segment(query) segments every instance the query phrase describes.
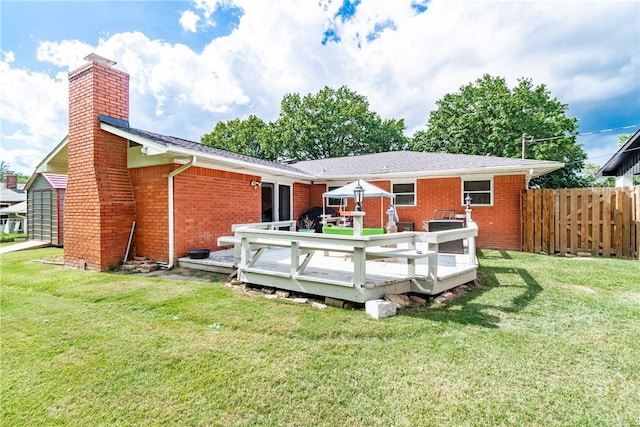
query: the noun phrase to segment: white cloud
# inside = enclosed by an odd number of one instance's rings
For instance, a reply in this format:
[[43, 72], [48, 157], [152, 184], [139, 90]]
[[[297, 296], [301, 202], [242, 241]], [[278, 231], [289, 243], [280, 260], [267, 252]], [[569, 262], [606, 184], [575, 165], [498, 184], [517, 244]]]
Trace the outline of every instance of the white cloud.
[[195, 8], [203, 12], [206, 19], [210, 18], [212, 14], [216, 11], [217, 8], [222, 7], [230, 6], [235, 3], [231, 0], [194, 0], [193, 3]]
[[[404, 118], [410, 133], [423, 127], [436, 100], [487, 73], [502, 76], [513, 86], [520, 77], [531, 77], [535, 85], [545, 83], [555, 97], [573, 107], [619, 98], [639, 90], [640, 74], [638, 38], [640, 7], [636, 2], [590, 2], [588, 8], [579, 2], [525, 2], [432, 0], [425, 13], [418, 14], [408, 1], [363, 0], [357, 7], [355, 16], [345, 20], [335, 16], [342, 2], [322, 0], [319, 4], [292, 0], [272, 1], [236, 0], [196, 0], [178, 22], [189, 31], [208, 23], [217, 9], [232, 6], [243, 10], [239, 24], [229, 35], [212, 40], [204, 49], [194, 50], [185, 45], [151, 39], [141, 32], [117, 33], [93, 46], [79, 40], [43, 41], [38, 50], [37, 60], [71, 70], [82, 63], [82, 58], [93, 51], [118, 62], [117, 67], [131, 74], [131, 125], [196, 140], [215, 126], [216, 121], [255, 114], [266, 120], [276, 119], [283, 94], [291, 92], [314, 93], [322, 87], [346, 85], [369, 98], [371, 108], [386, 118]], [[13, 68], [7, 54], [2, 66], [2, 120], [9, 120], [22, 130], [22, 141], [32, 147], [53, 147], [66, 133], [66, 76], [55, 76]], [[341, 41], [321, 44], [326, 30], [333, 29]], [[393, 23], [380, 31], [383, 23]], [[366, 38], [377, 29], [376, 37]]]
[[587, 161], [602, 166], [614, 154], [620, 149], [618, 142], [618, 134], [614, 133], [604, 133], [595, 135], [578, 137], [579, 141], [584, 143], [589, 142], [590, 148], [585, 148], [587, 155]]
[[194, 33], [197, 31], [197, 25], [200, 18], [199, 16], [190, 10], [188, 10], [183, 12], [179, 21], [179, 22], [184, 30]]
[[0, 97], [0, 116], [2, 123], [0, 130], [1, 145], [0, 158], [9, 163], [19, 172], [30, 174], [35, 166], [48, 150], [57, 144], [67, 132], [67, 82], [66, 75], [58, 74], [53, 77], [43, 72], [32, 72], [28, 70], [11, 68], [10, 62], [0, 61]]
[[70, 70], [77, 68], [84, 63], [83, 58], [95, 50], [91, 45], [77, 40], [63, 40], [59, 42], [45, 41], [40, 43], [37, 52], [36, 57], [38, 61], [50, 63], [62, 68], [66, 68]]
[[10, 51], [6, 51], [8, 52], [2, 52], [4, 55], [4, 62], [9, 63], [14, 62], [15, 60], [15, 56], [14, 52]]

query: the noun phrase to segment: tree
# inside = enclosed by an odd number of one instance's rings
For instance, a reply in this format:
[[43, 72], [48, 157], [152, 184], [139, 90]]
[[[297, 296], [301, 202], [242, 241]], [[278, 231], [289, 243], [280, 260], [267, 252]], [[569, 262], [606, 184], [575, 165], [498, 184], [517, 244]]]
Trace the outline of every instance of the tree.
[[[4, 161], [0, 161], [0, 181], [4, 181], [4, 178], [5, 174], [11, 171], [11, 165], [8, 163]], [[26, 175], [16, 172], [12, 172], [16, 175], [17, 179], [17, 182], [21, 183], [25, 183], [28, 181], [29, 177], [30, 176]]]
[[405, 128], [404, 120], [382, 120], [378, 114], [369, 110], [369, 104], [365, 97], [343, 86], [336, 90], [325, 86], [316, 95], [309, 94], [301, 98], [299, 94], [286, 94], [281, 103], [281, 112], [276, 124], [277, 133], [282, 143], [281, 156], [305, 160], [327, 158], [397, 150], [406, 148], [409, 142], [403, 133]]
[[577, 119], [566, 115], [568, 106], [551, 97], [545, 85], [534, 86], [530, 79], [521, 79], [513, 90], [508, 87], [504, 78], [485, 75], [473, 83], [462, 86], [457, 93], [447, 94], [436, 103], [437, 108], [430, 113], [426, 129], [415, 133], [411, 143], [412, 150], [512, 157], [521, 157], [523, 133], [528, 135], [525, 156], [529, 159], [549, 160], [565, 162], [564, 168], [531, 181], [531, 186], [553, 188], [586, 186], [581, 173], [587, 155], [582, 146], [576, 142]]
[[584, 180], [585, 186], [592, 187], [613, 187], [615, 184], [615, 178], [610, 176], [611, 177], [597, 177], [596, 174], [600, 169], [600, 165], [590, 162], [586, 162], [581, 172], [582, 177]]
[[4, 181], [4, 176], [9, 170], [10, 172], [10, 164], [4, 161], [0, 161], [0, 181]]
[[246, 120], [235, 119], [225, 122], [218, 122], [212, 132], [202, 136], [201, 141], [204, 144], [234, 152], [268, 160], [273, 160], [276, 158], [272, 142], [273, 125], [266, 123], [261, 119], [254, 115], [250, 115]]
[[630, 134], [619, 134], [618, 137], [618, 146], [621, 147], [634, 135]]
[[377, 113], [370, 111], [367, 99], [344, 86], [336, 90], [325, 86], [316, 95], [309, 94], [303, 97], [296, 93], [287, 94], [282, 98], [280, 115], [276, 122], [266, 123], [256, 116], [250, 116], [245, 120], [236, 119], [217, 123], [213, 131], [201, 138], [201, 143], [268, 160], [289, 159], [308, 160], [404, 149], [408, 147], [408, 140], [404, 135], [405, 126], [404, 120], [382, 119]]

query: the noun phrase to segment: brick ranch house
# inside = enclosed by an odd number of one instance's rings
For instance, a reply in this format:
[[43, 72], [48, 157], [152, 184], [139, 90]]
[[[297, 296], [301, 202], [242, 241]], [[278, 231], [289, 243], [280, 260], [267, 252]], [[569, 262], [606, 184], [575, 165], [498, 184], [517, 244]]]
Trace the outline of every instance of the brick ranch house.
[[[36, 173], [68, 173], [64, 213], [64, 264], [105, 271], [121, 262], [125, 254], [133, 221], [136, 225], [131, 254], [165, 262], [170, 266], [190, 249], [199, 248], [217, 249], [217, 237], [230, 234], [232, 224], [295, 219], [310, 207], [322, 206], [324, 192], [357, 179], [363, 179], [395, 195], [400, 222], [413, 222], [419, 230], [424, 220], [432, 218], [435, 209], [450, 208], [463, 213], [466, 193], [472, 196], [473, 216], [479, 227], [478, 247], [517, 250], [521, 249], [521, 192], [526, 189], [529, 180], [562, 167], [558, 162], [406, 151], [308, 161], [286, 164], [267, 161], [203, 145], [199, 143], [129, 127], [129, 75], [112, 67], [115, 63], [93, 54], [87, 57], [88, 63], [69, 73], [69, 134], [37, 168]], [[365, 227], [378, 227], [383, 216], [381, 203], [374, 199], [365, 199]]]

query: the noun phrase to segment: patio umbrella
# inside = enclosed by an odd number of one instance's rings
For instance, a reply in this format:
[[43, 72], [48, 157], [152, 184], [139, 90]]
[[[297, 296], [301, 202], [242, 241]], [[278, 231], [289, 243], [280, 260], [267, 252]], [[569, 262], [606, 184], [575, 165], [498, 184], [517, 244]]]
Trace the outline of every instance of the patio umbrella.
[[[384, 198], [395, 199], [395, 195], [377, 187], [363, 180], [357, 180], [342, 187], [323, 193], [323, 199], [331, 198], [340, 199], [355, 198], [354, 190], [359, 184], [364, 190], [363, 198], [381, 198], [381, 223], [384, 227], [384, 221], [383, 214], [384, 210], [382, 207], [382, 201]], [[323, 203], [323, 218], [325, 212], [324, 210], [326, 203]]]

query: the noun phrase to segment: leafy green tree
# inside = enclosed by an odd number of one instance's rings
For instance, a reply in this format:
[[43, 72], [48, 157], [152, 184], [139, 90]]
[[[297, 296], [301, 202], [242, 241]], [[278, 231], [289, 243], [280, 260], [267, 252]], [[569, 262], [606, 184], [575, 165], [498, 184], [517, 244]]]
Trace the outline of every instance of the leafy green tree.
[[326, 86], [315, 95], [309, 94], [303, 97], [298, 94], [286, 94], [281, 103], [281, 112], [276, 124], [277, 133], [282, 140], [282, 156], [304, 160], [346, 156], [397, 150], [406, 148], [409, 142], [404, 135], [405, 125], [403, 120], [382, 120], [378, 114], [370, 110], [367, 98], [343, 86], [336, 90]]
[[287, 94], [282, 98], [279, 118], [275, 122], [267, 123], [255, 116], [250, 116], [245, 120], [236, 119], [217, 123], [213, 131], [201, 138], [201, 143], [268, 160], [289, 159], [307, 160], [406, 149], [409, 141], [404, 135], [405, 125], [404, 120], [382, 119], [377, 113], [370, 111], [367, 98], [343, 86], [336, 90], [328, 87], [323, 88], [315, 95], [309, 94], [303, 97], [296, 93]]
[[271, 160], [275, 159], [272, 141], [273, 125], [265, 122], [261, 119], [254, 115], [250, 115], [246, 120], [234, 119], [224, 122], [218, 122], [212, 132], [202, 136], [201, 141], [204, 144], [238, 153], [260, 158]]
[[619, 134], [618, 137], [618, 146], [621, 147], [634, 135], [630, 134]]
[[4, 176], [10, 169], [10, 164], [4, 161], [0, 161], [0, 181], [4, 181]]
[[529, 159], [549, 160], [565, 162], [564, 168], [531, 181], [531, 186], [552, 188], [588, 186], [581, 173], [586, 157], [582, 144], [576, 143], [577, 119], [566, 115], [568, 106], [551, 97], [545, 85], [534, 86], [530, 79], [521, 79], [513, 90], [508, 87], [504, 78], [485, 75], [473, 83], [462, 86], [458, 92], [447, 94], [437, 102], [437, 108], [430, 113], [426, 129], [416, 132], [411, 143], [412, 150], [512, 157], [522, 157], [522, 134], [528, 134], [525, 155]]
[[584, 181], [584, 186], [593, 187], [613, 187], [615, 184], [615, 177], [597, 177], [596, 175], [600, 168], [600, 165], [590, 162], [586, 162], [581, 172], [582, 177]]
[[[11, 165], [8, 163], [4, 161], [0, 161], [0, 181], [4, 181], [4, 177], [7, 172], [11, 171]], [[18, 172], [14, 172], [17, 178], [17, 181], [21, 183], [25, 183], [29, 180], [29, 176]]]

